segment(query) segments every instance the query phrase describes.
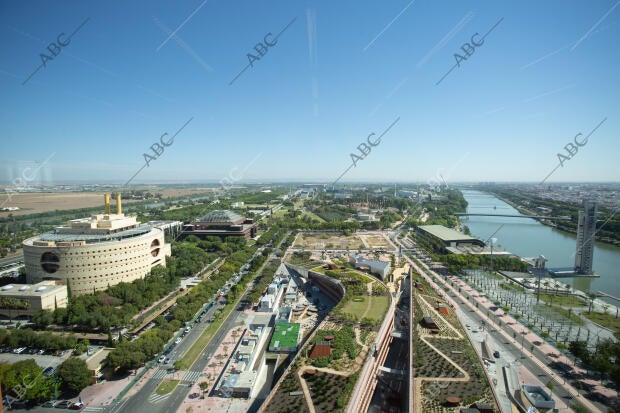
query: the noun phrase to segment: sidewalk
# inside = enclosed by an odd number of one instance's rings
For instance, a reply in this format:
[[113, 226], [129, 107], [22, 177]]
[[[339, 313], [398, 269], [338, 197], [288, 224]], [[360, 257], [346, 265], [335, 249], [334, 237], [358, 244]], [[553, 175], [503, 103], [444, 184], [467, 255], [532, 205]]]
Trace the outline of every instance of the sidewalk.
[[[135, 374], [131, 374], [126, 377], [118, 380], [106, 381], [89, 386], [83, 390], [80, 394], [83, 403], [87, 406], [108, 406], [121, 391], [135, 378]], [[141, 378], [131, 389], [124, 398], [129, 397], [139, 391], [155, 369], [151, 369], [151, 370], [141, 377]]]
[[[185, 413], [189, 411], [193, 413], [212, 412], [245, 412], [250, 405], [252, 400], [226, 398], [214, 396], [208, 396], [215, 385], [235, 345], [240, 338], [241, 333], [244, 331], [244, 327], [234, 327], [226, 333], [221, 344], [211, 356], [202, 373], [203, 378], [196, 380], [189, 391], [188, 395], [177, 410], [178, 413]], [[198, 384], [205, 381], [208, 382], [209, 386], [204, 393], [205, 399], [198, 397], [192, 400], [188, 397], [193, 393], [203, 394]], [[200, 357], [207, 357], [207, 354], [201, 354]], [[223, 351], [225, 346], [228, 352]], [[232, 336], [235, 331], [236, 337]]]

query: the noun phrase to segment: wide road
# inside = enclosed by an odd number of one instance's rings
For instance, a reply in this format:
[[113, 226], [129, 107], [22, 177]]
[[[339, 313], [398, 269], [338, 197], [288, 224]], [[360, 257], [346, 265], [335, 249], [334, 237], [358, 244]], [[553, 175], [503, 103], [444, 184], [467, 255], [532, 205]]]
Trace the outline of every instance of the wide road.
[[[152, 374], [148, 380], [137, 393], [108, 409], [110, 413], [130, 412], [135, 413], [167, 413], [176, 411], [188, 394], [193, 383], [199, 380], [211, 356], [219, 345], [227, 332], [234, 327], [241, 325], [244, 313], [239, 306], [235, 307], [224, 321], [201, 354], [191, 367], [186, 371], [167, 374], [165, 370], [172, 365], [175, 360], [183, 355], [199, 337], [207, 326], [215, 311], [219, 307], [215, 305], [205, 315], [202, 322], [195, 325], [190, 332], [169, 355], [172, 360], [170, 364], [158, 367], [158, 371]], [[174, 391], [164, 397], [155, 395], [155, 389], [165, 379], [181, 380], [179, 384]], [[252, 281], [241, 297], [240, 302], [246, 299], [256, 282]], [[273, 256], [272, 254], [264, 263], [268, 263]], [[257, 251], [256, 255], [262, 253], [262, 248]], [[261, 266], [259, 273], [263, 270]]]

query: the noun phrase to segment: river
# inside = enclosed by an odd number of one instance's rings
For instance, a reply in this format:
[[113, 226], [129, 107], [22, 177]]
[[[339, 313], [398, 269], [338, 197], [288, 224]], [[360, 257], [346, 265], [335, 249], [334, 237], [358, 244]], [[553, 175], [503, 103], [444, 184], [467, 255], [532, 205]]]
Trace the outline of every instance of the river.
[[[576, 236], [544, 225], [533, 219], [529, 218], [494, 217], [475, 217], [462, 217], [462, 225], [468, 225], [472, 235], [485, 241], [504, 224], [493, 237], [497, 239], [495, 245], [521, 257], [534, 257], [542, 254], [548, 259], [547, 267], [570, 267], [574, 266], [576, 243]], [[560, 280], [571, 284], [574, 288], [584, 291], [596, 292], [601, 291], [620, 298], [620, 247], [610, 245], [597, 242], [594, 247], [593, 270], [601, 278], [565, 278]], [[506, 214], [522, 215], [514, 208], [491, 194], [470, 190], [462, 190], [463, 195], [468, 203], [468, 212], [473, 213]], [[605, 300], [616, 306], [620, 303], [614, 300]]]

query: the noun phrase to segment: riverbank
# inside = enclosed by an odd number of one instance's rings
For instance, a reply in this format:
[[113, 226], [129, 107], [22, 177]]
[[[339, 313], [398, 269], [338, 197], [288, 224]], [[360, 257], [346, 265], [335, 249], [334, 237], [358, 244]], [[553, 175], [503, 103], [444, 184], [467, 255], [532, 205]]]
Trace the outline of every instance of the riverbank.
[[[534, 216], [539, 215], [539, 212], [528, 209], [518, 205], [504, 196], [498, 193], [485, 190], [480, 192], [487, 193], [508, 204], [522, 214], [527, 215], [532, 215]], [[552, 221], [542, 218], [532, 218], [543, 225], [544, 225], [573, 236], [577, 236], [577, 231], [559, 227]], [[595, 241], [604, 244], [620, 247], [620, 240], [617, 240], [595, 234]], [[596, 230], [599, 231], [601, 227]]]
[[[464, 225], [469, 226], [472, 235], [480, 239], [487, 239], [492, 236], [497, 238], [496, 245], [521, 257], [536, 257], [542, 254], [547, 260], [546, 267], [551, 268], [571, 267], [575, 262], [576, 236], [543, 224], [537, 220], [514, 217], [493, 217], [499, 208], [511, 213], [520, 214], [514, 209], [514, 205], [490, 192], [484, 192], [473, 190], [462, 190], [463, 194], [471, 209], [476, 212], [490, 214], [490, 216], [474, 216], [461, 219]], [[590, 293], [596, 293], [600, 291], [615, 297], [620, 297], [620, 247], [596, 242], [594, 246], [593, 270], [600, 278], [571, 278], [561, 280], [571, 285], [574, 289]], [[613, 305], [619, 305], [617, 300], [603, 297], [601, 300]]]

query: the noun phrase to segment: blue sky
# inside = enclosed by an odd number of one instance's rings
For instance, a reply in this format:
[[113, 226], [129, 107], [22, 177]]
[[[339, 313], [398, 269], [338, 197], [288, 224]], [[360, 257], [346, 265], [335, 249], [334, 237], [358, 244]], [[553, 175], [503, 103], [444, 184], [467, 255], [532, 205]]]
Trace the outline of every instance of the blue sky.
[[[351, 153], [374, 132], [377, 136], [399, 119], [368, 156], [348, 171], [341, 181], [430, 181], [441, 175], [448, 181], [541, 181], [558, 163], [557, 154], [580, 132], [584, 136], [606, 119], [576, 155], [555, 171], [548, 181], [618, 181], [620, 170], [618, 155], [620, 124], [620, 7], [618, 0], [542, 1], [251, 1], [194, 0], [170, 2], [0, 1], [0, 140], [0, 181], [11, 182], [29, 172], [33, 183], [96, 182], [124, 183], [145, 163], [143, 154], [166, 132], [170, 136], [192, 118], [162, 155], [139, 173], [133, 183], [158, 182], [218, 181], [228, 176], [244, 181], [301, 180], [334, 181], [351, 163]], [[39, 65], [49, 43], [64, 38], [89, 19], [61, 51], [27, 82], [22, 84]], [[435, 85], [455, 63], [455, 54], [467, 56], [460, 48], [477, 32], [476, 41], [502, 18], [501, 22], [439, 85]], [[253, 49], [269, 32], [274, 36], [295, 19], [261, 58]], [[230, 85], [231, 80], [248, 64], [248, 53], [260, 58]]]

